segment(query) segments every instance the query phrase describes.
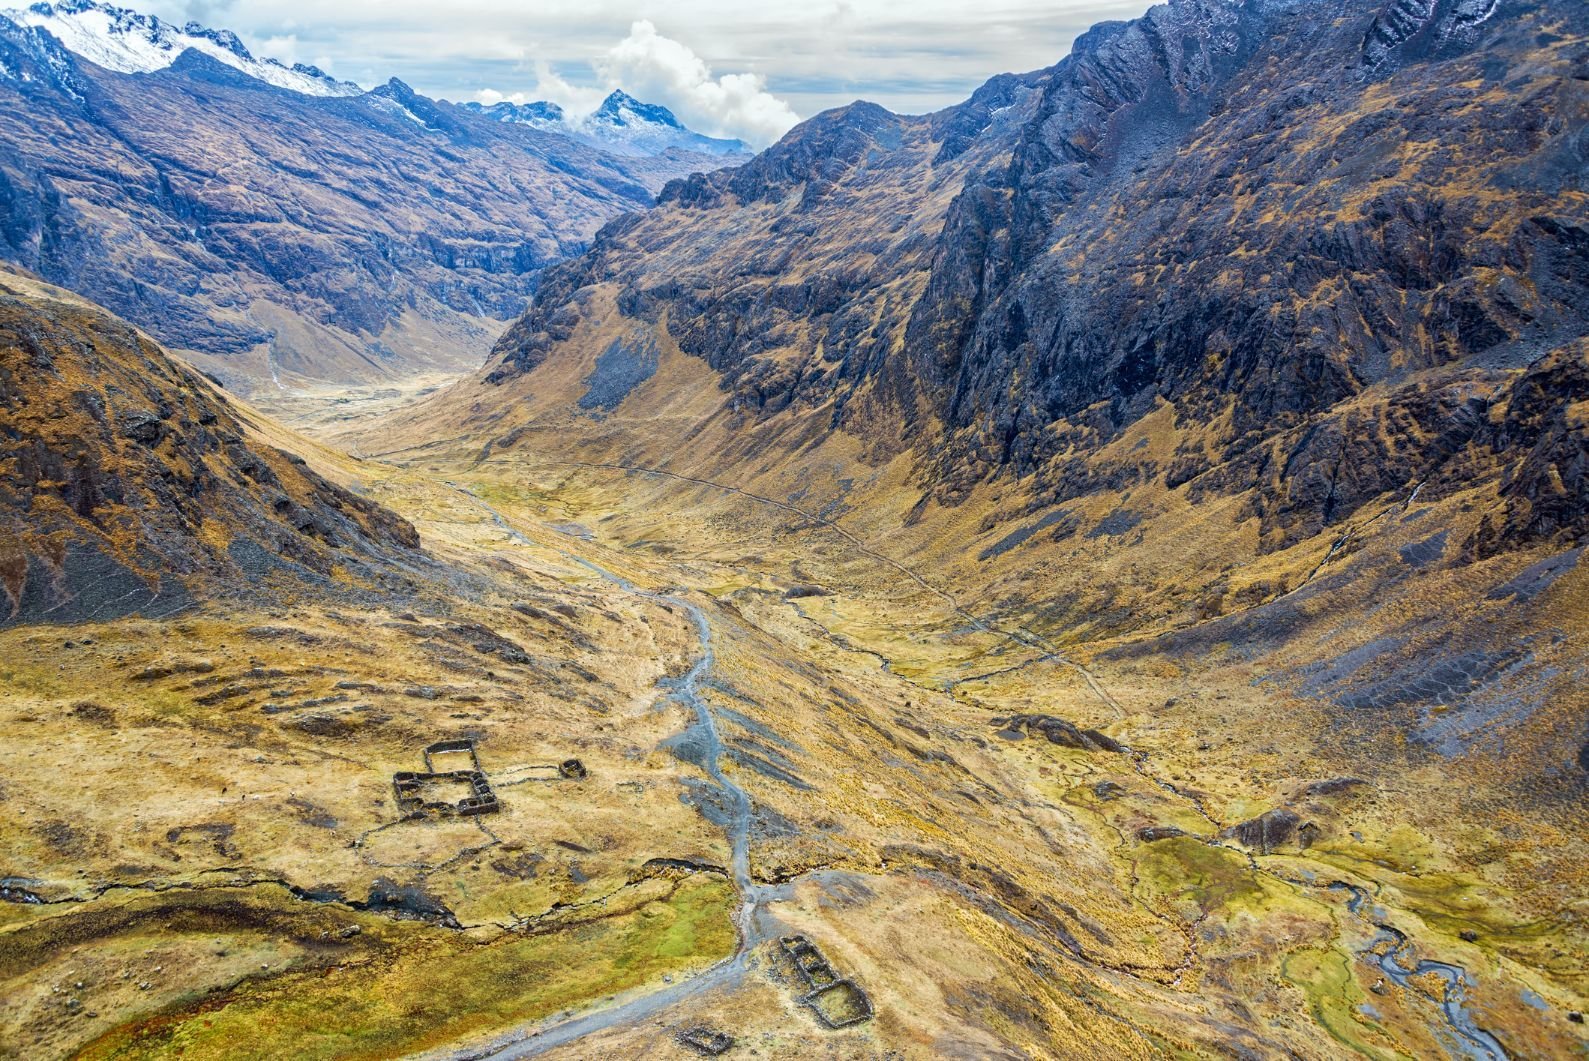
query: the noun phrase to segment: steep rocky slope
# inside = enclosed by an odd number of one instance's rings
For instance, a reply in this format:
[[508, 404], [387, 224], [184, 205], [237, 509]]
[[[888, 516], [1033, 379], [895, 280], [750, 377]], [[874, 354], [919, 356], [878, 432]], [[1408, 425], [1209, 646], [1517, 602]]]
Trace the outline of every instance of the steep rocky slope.
[[413, 527], [387, 510], [326, 481], [297, 458], [267, 443], [203, 378], [172, 360], [148, 338], [88, 303], [11, 271], [0, 277], [0, 625], [111, 620], [128, 615], [168, 617], [205, 600], [242, 591], [257, 599], [353, 589], [403, 593], [407, 570], [424, 563]]
[[[670, 184], [657, 210], [609, 225], [589, 255], [551, 271], [536, 305], [502, 340], [488, 382], [505, 384], [566, 351], [656, 329], [719, 372], [733, 414], [764, 422], [759, 445], [811, 415], [898, 452], [914, 445], [924, 492], [950, 505], [975, 484], [1013, 475], [1049, 504], [1135, 483], [1155, 483], [1195, 498], [1241, 496], [1266, 549], [1279, 549], [1348, 520], [1376, 497], [1424, 484], [1424, 497], [1444, 495], [1479, 477], [1506, 476], [1514, 503], [1504, 527], [1464, 545], [1471, 554], [1584, 532], [1589, 511], [1564, 499], [1581, 494], [1577, 460], [1512, 475], [1522, 436], [1491, 426], [1513, 387], [1571, 386], [1589, 290], [1589, 193], [1584, 185], [1589, 65], [1581, 5], [1351, 4], [1346, 18], [1325, 18], [1319, 5], [1186, 0], [1155, 9], [1138, 22], [1097, 27], [1051, 72], [993, 81], [967, 104], [931, 118], [902, 118], [863, 103], [813, 119], [748, 166]], [[1101, 454], [1149, 415], [1167, 418], [1178, 439], [1173, 453]], [[1521, 510], [1539, 501], [1555, 514], [1531, 523]], [[615, 315], [586, 312], [608, 290]], [[1561, 446], [1582, 446], [1578, 430], [1563, 423]]]
[[[1371, 388], [1411, 403], [1432, 369], [1493, 396], [1512, 372], [1581, 335], [1586, 290], [1584, 152], [1588, 66], [1581, 6], [1547, 3], [1350, 5], [1345, 18], [1328, 19], [1317, 4], [1170, 3], [1135, 23], [1102, 25], [1084, 36], [1021, 114], [982, 128], [987, 108], [1008, 104], [999, 80], [966, 105], [931, 119], [904, 119], [861, 104], [811, 121], [749, 167], [670, 185], [657, 212], [609, 227], [590, 256], [559, 271], [534, 309], [499, 346], [495, 382], [534, 367], [577, 317], [576, 292], [599, 282], [616, 285], [618, 312], [642, 329], [663, 320], [680, 347], [721, 371], [739, 409], [757, 417], [833, 403], [839, 425], [865, 434], [896, 420], [940, 434], [947, 443], [925, 480], [939, 497], [1003, 472], [1043, 477], [1054, 501], [1088, 490], [1087, 457], [1143, 416], [1165, 405], [1197, 434], [1167, 467], [1136, 460], [1110, 474], [1209, 491], [1248, 464], [1289, 463], [1287, 478], [1328, 480], [1334, 453], [1315, 430], [1275, 440]], [[1337, 524], [1373, 495], [1427, 478], [1444, 453], [1425, 450], [1378, 466], [1352, 451], [1344, 463], [1378, 474], [1289, 507], [1285, 522]], [[1360, 430], [1351, 446], [1380, 445]]]
[[[586, 255], [548, 270], [533, 308], [506, 333], [484, 376], [422, 406], [366, 447], [462, 437], [483, 460], [544, 459], [659, 470], [756, 492], [932, 563], [981, 613], [1016, 618], [1055, 642], [1141, 661], [1164, 652], [1180, 666], [1232, 657], [1340, 709], [1352, 728], [1410, 736], [1424, 753], [1491, 757], [1500, 776], [1568, 801], [1583, 783], [1582, 646], [1560, 637], [1563, 597], [1505, 590], [1522, 570], [1571, 571], [1589, 526], [1584, 307], [1589, 304], [1589, 12], [1580, 4], [1520, 1], [1411, 3], [1176, 0], [1133, 22], [1097, 26], [1053, 69], [992, 80], [963, 106], [907, 118], [861, 103], [811, 119], [750, 164], [669, 184], [655, 210], [607, 225]], [[1455, 662], [1450, 681], [1422, 682], [1430, 656]], [[636, 506], [675, 504], [661, 485], [640, 491]]]
[[614, 155], [565, 136], [501, 122], [417, 95], [397, 81], [360, 95], [312, 95], [271, 84], [194, 47], [161, 59], [170, 65], [132, 74], [106, 70], [66, 49], [46, 31], [0, 20], [0, 255], [108, 307], [237, 387], [308, 381], [364, 382], [476, 367], [504, 321], [521, 312], [542, 266], [579, 250], [607, 218], [645, 205], [668, 178], [721, 164], [717, 156], [674, 151], [659, 155]]

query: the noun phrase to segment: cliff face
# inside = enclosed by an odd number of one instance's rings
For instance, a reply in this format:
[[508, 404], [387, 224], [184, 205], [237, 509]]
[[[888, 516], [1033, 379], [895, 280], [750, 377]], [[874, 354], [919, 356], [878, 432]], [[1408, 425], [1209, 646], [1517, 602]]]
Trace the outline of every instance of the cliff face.
[[[1370, 25], [1324, 22], [1315, 6], [1185, 5], [1164, 8], [1128, 29], [1085, 39], [997, 181], [1008, 191], [992, 218], [953, 214], [943, 236], [946, 248], [966, 244], [964, 229], [1008, 228], [1013, 276], [978, 290], [984, 309], [958, 318], [948, 297], [928, 297], [918, 306], [911, 366], [931, 375], [948, 421], [983, 460], [1031, 471], [1071, 445], [1084, 411], [1104, 439], [1159, 401], [1172, 403], [1180, 418], [1222, 425], [1205, 458], [1190, 454], [1173, 475], [1183, 481], [1371, 387], [1392, 387], [1430, 368], [1518, 369], [1581, 332], [1585, 285], [1583, 171], [1585, 100], [1581, 34], [1557, 36], [1562, 7], [1509, 5], [1487, 26], [1481, 48], [1461, 5], [1430, 5], [1420, 30], [1405, 23], [1387, 37], [1386, 20], [1407, 5], [1364, 12]], [[934, 295], [973, 286], [973, 277], [993, 272], [986, 260], [944, 254], [934, 271]]]
[[[1367, 748], [1389, 739], [1475, 760], [1520, 784], [1581, 786], [1583, 648], [1558, 632], [1574, 628], [1589, 501], [1589, 7], [1569, 3], [1173, 0], [1133, 22], [1098, 26], [1052, 69], [994, 79], [965, 104], [933, 116], [899, 117], [862, 103], [813, 118], [749, 165], [669, 184], [657, 208], [607, 225], [588, 254], [552, 268], [530, 311], [503, 336], [487, 374], [391, 426], [405, 440], [461, 438], [494, 460], [643, 470], [624, 482], [645, 515], [675, 505], [676, 475], [766, 497], [932, 575], [983, 614], [1023, 624], [1060, 644], [1145, 667], [1238, 669], [1321, 705]], [[610, 372], [625, 351], [645, 351], [644, 372]]]
[[241, 387], [283, 379], [358, 381], [477, 367], [503, 322], [522, 312], [541, 266], [580, 251], [604, 220], [648, 204], [668, 178], [721, 164], [716, 157], [675, 151], [659, 157], [619, 157], [561, 135], [499, 121], [417, 95], [398, 81], [358, 96], [315, 96], [278, 88], [191, 49], [168, 68], [134, 75], [105, 71], [68, 51], [43, 31], [0, 19], [0, 255], [112, 309], [173, 347], [196, 353], [204, 368]]
[[[1347, 519], [1372, 498], [1464, 474], [1507, 475], [1522, 451], [1490, 444], [1516, 374], [1574, 359], [1589, 294], [1589, 16], [1579, 4], [1455, 0], [1346, 3], [1176, 0], [1133, 22], [1097, 26], [1052, 70], [994, 80], [964, 105], [927, 118], [903, 118], [862, 103], [812, 119], [748, 166], [670, 184], [657, 210], [610, 225], [587, 256], [553, 270], [534, 307], [500, 342], [491, 381], [505, 382], [568, 349], [593, 291], [610, 284], [624, 325], [656, 326], [718, 372], [736, 416], [765, 419], [803, 409], [893, 452], [914, 448], [923, 491], [951, 504], [985, 481], [1015, 475], [1053, 504], [1140, 482], [1205, 496], [1242, 494], [1269, 547], [1280, 548]], [[1167, 407], [1180, 440], [1174, 455], [1101, 455], [1131, 424]], [[1583, 533], [1589, 510], [1571, 505], [1550, 520], [1512, 527], [1512, 540]]]
[[325, 480], [296, 458], [261, 441], [214, 388], [129, 326], [69, 294], [13, 273], [0, 273], [0, 624], [114, 619], [129, 614], [167, 616], [209, 596], [224, 599], [247, 582], [252, 600], [291, 595], [312, 586], [337, 593], [353, 587], [400, 589], [412, 564], [421, 561], [415, 529], [396, 515]]
[[[849, 391], [882, 371], [893, 327], [920, 295], [943, 214], [971, 163], [995, 149], [958, 130], [965, 156], [933, 163], [945, 151], [945, 120], [896, 116], [875, 105], [860, 103], [815, 117], [743, 167], [676, 181], [664, 188], [656, 211], [621, 219], [602, 231], [589, 254], [545, 271], [543, 294], [497, 345], [501, 360], [489, 378], [501, 381], [533, 368], [571, 334], [581, 315], [582, 293], [600, 284], [615, 284], [621, 315], [634, 322], [654, 325], [666, 313], [669, 331], [682, 348], [720, 371], [741, 409], [768, 416], [796, 402], [811, 408]], [[1031, 90], [1015, 84], [1004, 91], [1009, 100], [1030, 98]]]

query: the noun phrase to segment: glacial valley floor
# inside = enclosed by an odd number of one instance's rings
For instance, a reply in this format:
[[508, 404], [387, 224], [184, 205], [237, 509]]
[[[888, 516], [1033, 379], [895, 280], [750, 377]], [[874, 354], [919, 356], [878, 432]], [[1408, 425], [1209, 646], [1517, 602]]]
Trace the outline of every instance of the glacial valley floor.
[[[1331, 719], [1238, 666], [1195, 668], [1151, 657], [1125, 662], [1058, 647], [823, 513], [705, 481], [525, 456], [490, 462], [438, 447], [362, 459], [316, 448], [310, 462], [415, 522], [430, 553], [458, 576], [457, 594], [305, 601], [298, 607], [219, 601], [177, 618], [0, 631], [0, 723], [9, 739], [0, 787], [0, 1057], [696, 1057], [732, 1038], [726, 1057], [1578, 1056], [1585, 1048], [1583, 839], [1566, 824], [1456, 798], [1441, 764], [1387, 749], [1385, 770], [1321, 738]], [[442, 739], [472, 741], [501, 809], [479, 817], [404, 816], [391, 782]], [[857, 995], [819, 999], [783, 940], [807, 939]], [[834, 1029], [820, 1015], [829, 1003], [861, 1021]]]

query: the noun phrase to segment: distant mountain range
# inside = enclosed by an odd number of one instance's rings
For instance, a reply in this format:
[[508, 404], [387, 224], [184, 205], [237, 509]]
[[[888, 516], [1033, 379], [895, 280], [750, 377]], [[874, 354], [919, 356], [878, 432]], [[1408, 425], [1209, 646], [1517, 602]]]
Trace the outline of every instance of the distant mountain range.
[[743, 160], [737, 144], [691, 134], [667, 111], [618, 94], [584, 123], [522, 121], [429, 99], [396, 79], [369, 92], [311, 67], [256, 58], [228, 31], [169, 22], [89, 0], [35, 4], [0, 17], [0, 256], [93, 299], [192, 357], [203, 369], [243, 390], [302, 381], [363, 382], [476, 367], [502, 326], [525, 307], [541, 267], [579, 251], [603, 221], [649, 204], [667, 180]]
[[64, 0], [58, 3], [42, 2], [2, 13], [20, 26], [43, 28], [76, 54], [105, 69], [123, 73], [146, 73], [170, 67], [185, 50], [193, 49], [267, 83], [313, 96], [355, 96], [365, 91], [357, 84], [336, 79], [315, 67], [298, 63], [289, 68], [275, 59], [256, 59], [232, 31], [209, 29], [192, 20], [180, 28], [158, 18], [92, 0]]
[[609, 95], [595, 112], [581, 119], [569, 117], [558, 104], [545, 101], [517, 104], [504, 101], [489, 106], [475, 102], [463, 103], [465, 108], [497, 120], [570, 135], [605, 149], [625, 154], [658, 154], [674, 149], [717, 155], [749, 155], [752, 149], [742, 140], [713, 138], [688, 130], [667, 107], [640, 102], [620, 89]]

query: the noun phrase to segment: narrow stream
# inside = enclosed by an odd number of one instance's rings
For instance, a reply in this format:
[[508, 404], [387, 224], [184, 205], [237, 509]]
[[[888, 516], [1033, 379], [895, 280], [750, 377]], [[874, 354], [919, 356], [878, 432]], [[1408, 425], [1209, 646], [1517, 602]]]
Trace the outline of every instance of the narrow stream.
[[[665, 697], [692, 710], [703, 746], [697, 761], [729, 803], [730, 815], [725, 827], [732, 851], [731, 872], [741, 901], [735, 919], [739, 942], [735, 954], [689, 980], [635, 996], [617, 1005], [536, 1027], [480, 1052], [456, 1056], [455, 1061], [502, 1061], [530, 1057], [601, 1031], [637, 1023], [708, 990], [738, 983], [747, 971], [752, 950], [776, 934], [777, 924], [763, 909], [788, 889], [759, 885], [751, 879], [749, 864], [751, 801], [747, 793], [723, 774], [720, 764], [723, 748], [717, 722], [700, 692], [700, 684], [715, 666], [711, 627], [702, 608], [680, 597], [643, 589], [581, 557], [566, 552], [562, 555], [635, 596], [676, 606], [688, 614], [696, 628], [701, 655]], [[1346, 908], [1377, 932], [1361, 956], [1375, 964], [1395, 985], [1437, 1004], [1444, 1022], [1435, 1029], [1448, 1034], [1461, 1057], [1480, 1061], [1510, 1061], [1497, 1037], [1479, 1026], [1465, 1004], [1470, 979], [1463, 967], [1428, 959], [1414, 960], [1407, 936], [1363, 909], [1370, 894], [1359, 886], [1337, 881], [1327, 887], [1351, 893]], [[475, 501], [516, 542], [530, 544], [501, 514], [462, 485], [447, 484]], [[1076, 668], [1100, 698], [1123, 713], [1087, 670], [1055, 653], [1048, 657]], [[1136, 768], [1162, 787], [1192, 804], [1213, 824], [1199, 800], [1144, 772], [1140, 761]], [[1432, 974], [1446, 985], [1440, 998], [1434, 998], [1413, 979]]]
[[[725, 827], [731, 850], [731, 872], [741, 902], [734, 918], [738, 940], [735, 954], [699, 974], [674, 985], [636, 995], [621, 1003], [529, 1029], [478, 1052], [455, 1055], [456, 1061], [507, 1061], [531, 1057], [595, 1033], [644, 1021], [684, 1000], [713, 989], [738, 983], [747, 971], [751, 952], [776, 932], [776, 922], [761, 914], [765, 904], [774, 899], [777, 889], [756, 884], [751, 877], [749, 859], [751, 800], [746, 792], [721, 772], [722, 742], [717, 722], [700, 691], [701, 681], [712, 672], [715, 661], [711, 627], [702, 608], [682, 598], [639, 588], [625, 579], [581, 557], [567, 553], [563, 555], [632, 595], [676, 606], [688, 614], [695, 627], [700, 648], [696, 661], [664, 698], [681, 704], [693, 712], [704, 747], [698, 761], [728, 802], [730, 814]], [[517, 541], [528, 544], [528, 540], [499, 513], [464, 487], [448, 484], [471, 498]]]
[[696, 627], [700, 650], [699, 657], [668, 697], [693, 711], [705, 743], [700, 762], [708, 775], [730, 801], [731, 817], [726, 828], [731, 847], [731, 870], [743, 903], [737, 917], [742, 951], [755, 941], [754, 918], [762, 898], [761, 889], [751, 878], [749, 863], [749, 839], [751, 800], [746, 792], [722, 773], [722, 741], [715, 717], [700, 692], [700, 682], [713, 668], [715, 660], [711, 629], [704, 611], [698, 606], [682, 598], [645, 590], [585, 559], [570, 556], [578, 563], [633, 595], [677, 606], [687, 613]]
[[1480, 1061], [1507, 1061], [1508, 1055], [1494, 1035], [1478, 1026], [1466, 1005], [1466, 990], [1471, 985], [1466, 971], [1458, 966], [1429, 959], [1415, 960], [1409, 955], [1409, 941], [1404, 933], [1373, 918], [1372, 911], [1363, 911], [1370, 894], [1362, 887], [1338, 881], [1329, 885], [1330, 889], [1350, 892], [1347, 910], [1375, 928], [1376, 934], [1361, 956], [1374, 963], [1394, 984], [1425, 999], [1432, 997], [1412, 980], [1416, 976], [1433, 974], [1445, 983], [1445, 990], [1437, 1001], [1443, 1014], [1446, 1026], [1465, 1056]]

